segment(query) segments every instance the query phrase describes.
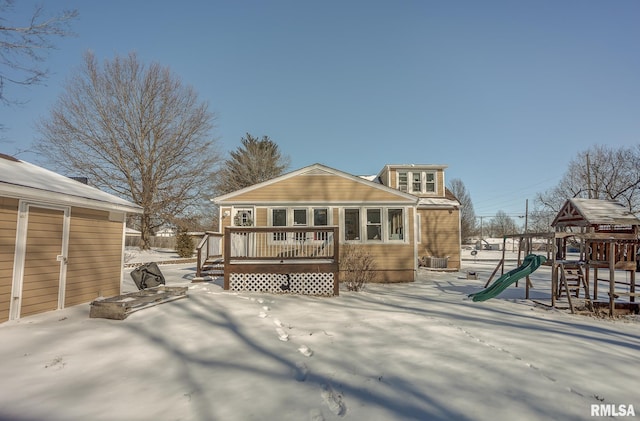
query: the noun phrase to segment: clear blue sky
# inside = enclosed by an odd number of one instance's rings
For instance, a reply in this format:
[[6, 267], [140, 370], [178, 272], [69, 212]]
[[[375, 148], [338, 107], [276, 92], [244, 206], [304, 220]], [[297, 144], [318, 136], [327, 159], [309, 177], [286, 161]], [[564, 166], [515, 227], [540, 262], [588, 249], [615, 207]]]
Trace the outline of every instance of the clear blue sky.
[[[477, 215], [493, 215], [500, 209], [512, 215], [524, 214], [526, 198], [532, 207], [535, 194], [555, 185], [577, 153], [594, 145], [631, 146], [640, 143], [640, 0], [434, 1], [162, 1], [44, 0], [47, 12], [78, 8], [81, 17], [72, 25], [77, 37], [60, 40], [46, 63], [54, 74], [45, 85], [19, 91], [9, 87], [6, 93], [30, 101], [20, 108], [1, 107], [0, 123], [6, 125], [0, 150], [11, 153], [28, 147], [35, 136], [33, 121], [45, 115], [63, 90], [64, 80], [80, 65], [83, 52], [91, 48], [100, 60], [135, 51], [144, 62], [156, 61], [171, 68], [186, 83], [192, 85], [217, 116], [216, 132], [223, 153], [235, 149], [246, 132], [257, 136], [268, 135], [291, 157], [293, 170], [317, 162], [357, 175], [375, 174], [387, 163], [448, 164], [447, 179], [460, 178], [470, 192]], [[16, 9], [21, 13], [30, 13], [34, 0], [19, 0]], [[20, 158], [45, 165], [35, 156], [23, 153]]]

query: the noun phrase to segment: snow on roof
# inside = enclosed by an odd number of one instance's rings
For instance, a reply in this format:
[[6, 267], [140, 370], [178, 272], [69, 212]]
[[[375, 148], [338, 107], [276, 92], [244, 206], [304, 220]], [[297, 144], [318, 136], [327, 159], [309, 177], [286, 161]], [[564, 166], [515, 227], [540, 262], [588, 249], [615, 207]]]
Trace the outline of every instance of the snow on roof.
[[418, 207], [424, 207], [422, 206], [429, 207], [456, 207], [461, 205], [458, 201], [445, 198], [436, 197], [436, 198], [427, 197], [419, 198]]
[[12, 197], [51, 202], [58, 204], [84, 206], [84, 207], [129, 212], [140, 213], [142, 208], [133, 203], [49, 170], [0, 153], [0, 195]]
[[587, 222], [590, 225], [640, 225], [640, 220], [623, 205], [617, 201], [609, 200], [574, 198], [567, 200], [567, 201], [553, 222], [551, 226], [562, 225], [582, 225]]

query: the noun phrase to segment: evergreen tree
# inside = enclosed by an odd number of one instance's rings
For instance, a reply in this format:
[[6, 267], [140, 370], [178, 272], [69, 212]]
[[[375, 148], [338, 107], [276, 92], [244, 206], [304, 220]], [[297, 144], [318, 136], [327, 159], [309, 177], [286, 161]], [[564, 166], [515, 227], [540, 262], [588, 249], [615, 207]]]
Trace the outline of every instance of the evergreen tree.
[[259, 139], [248, 133], [241, 140], [241, 146], [230, 153], [231, 157], [224, 162], [221, 169], [216, 175], [214, 183], [214, 189], [219, 194], [225, 194], [280, 176], [289, 165], [289, 158], [281, 153], [277, 144], [266, 135]]
[[188, 234], [186, 230], [180, 229], [177, 235], [176, 242], [176, 251], [179, 257], [185, 258], [189, 258], [193, 256], [194, 247], [192, 239]]

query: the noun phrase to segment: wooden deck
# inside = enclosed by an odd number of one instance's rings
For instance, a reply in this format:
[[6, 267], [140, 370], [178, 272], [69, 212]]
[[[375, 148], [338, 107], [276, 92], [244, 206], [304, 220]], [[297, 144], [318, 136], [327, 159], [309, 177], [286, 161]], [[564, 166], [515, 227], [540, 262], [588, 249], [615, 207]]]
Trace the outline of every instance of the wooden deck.
[[309, 295], [339, 295], [339, 236], [338, 227], [330, 227], [226, 227], [223, 240], [224, 248], [223, 258], [224, 262], [224, 286], [225, 290], [279, 293], [293, 293]]

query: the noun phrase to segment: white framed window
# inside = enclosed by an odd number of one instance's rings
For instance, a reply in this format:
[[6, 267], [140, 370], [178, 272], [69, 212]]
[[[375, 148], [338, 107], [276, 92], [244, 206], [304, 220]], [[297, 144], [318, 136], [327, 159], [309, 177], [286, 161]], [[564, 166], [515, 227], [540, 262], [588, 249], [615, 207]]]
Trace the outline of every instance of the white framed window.
[[367, 220], [366, 224], [367, 240], [374, 241], [382, 241], [382, 220], [381, 216], [382, 210], [380, 209], [366, 209]]
[[[312, 208], [313, 220], [313, 226], [317, 227], [324, 226], [328, 226], [329, 216], [329, 212], [328, 208]], [[323, 241], [328, 239], [328, 234], [325, 230], [325, 232], [314, 232], [314, 240], [321, 240]]]
[[392, 241], [395, 240], [404, 240], [404, 213], [402, 208], [391, 208], [387, 210], [387, 219], [388, 239]]
[[[287, 226], [287, 208], [279, 208], [277, 209], [272, 209], [272, 218], [271, 225], [275, 227], [278, 226]], [[286, 232], [274, 232], [273, 235], [273, 241], [282, 241], [286, 240]]]
[[398, 188], [400, 191], [407, 192], [408, 190], [408, 173], [405, 171], [399, 171], [398, 174]]
[[374, 207], [364, 207], [360, 208], [345, 208], [342, 214], [344, 237], [344, 241], [358, 241], [366, 243], [374, 243], [381, 242], [385, 243], [398, 242], [406, 242], [407, 238], [407, 234], [405, 229], [407, 225], [406, 219], [407, 215], [406, 208], [384, 207], [380, 208]]
[[[308, 226], [307, 219], [307, 209], [293, 209], [293, 226]], [[295, 232], [295, 241], [303, 241], [307, 239], [305, 233]]]
[[344, 210], [344, 233], [346, 241], [353, 241], [360, 240], [360, 208], [348, 208]]
[[[331, 208], [326, 207], [294, 208], [284, 208], [270, 208], [268, 211], [268, 225], [275, 227], [288, 227], [314, 226], [323, 227], [331, 224]], [[272, 237], [272, 241], [284, 241], [294, 239], [298, 241], [303, 240], [312, 240], [323, 241], [328, 238], [327, 232], [322, 232], [310, 233], [312, 232], [304, 233], [288, 234], [284, 232], [275, 232]]]
[[420, 172], [413, 172], [412, 175], [412, 191], [415, 192], [421, 192], [422, 190], [422, 177]]
[[233, 220], [233, 226], [254, 226], [253, 209], [251, 208], [235, 208], [235, 214]]
[[436, 192], [436, 176], [435, 172], [425, 172], [425, 187], [424, 191], [429, 193], [433, 193]]
[[293, 225], [296, 226], [304, 226], [308, 225], [307, 222], [307, 209], [293, 209]]

